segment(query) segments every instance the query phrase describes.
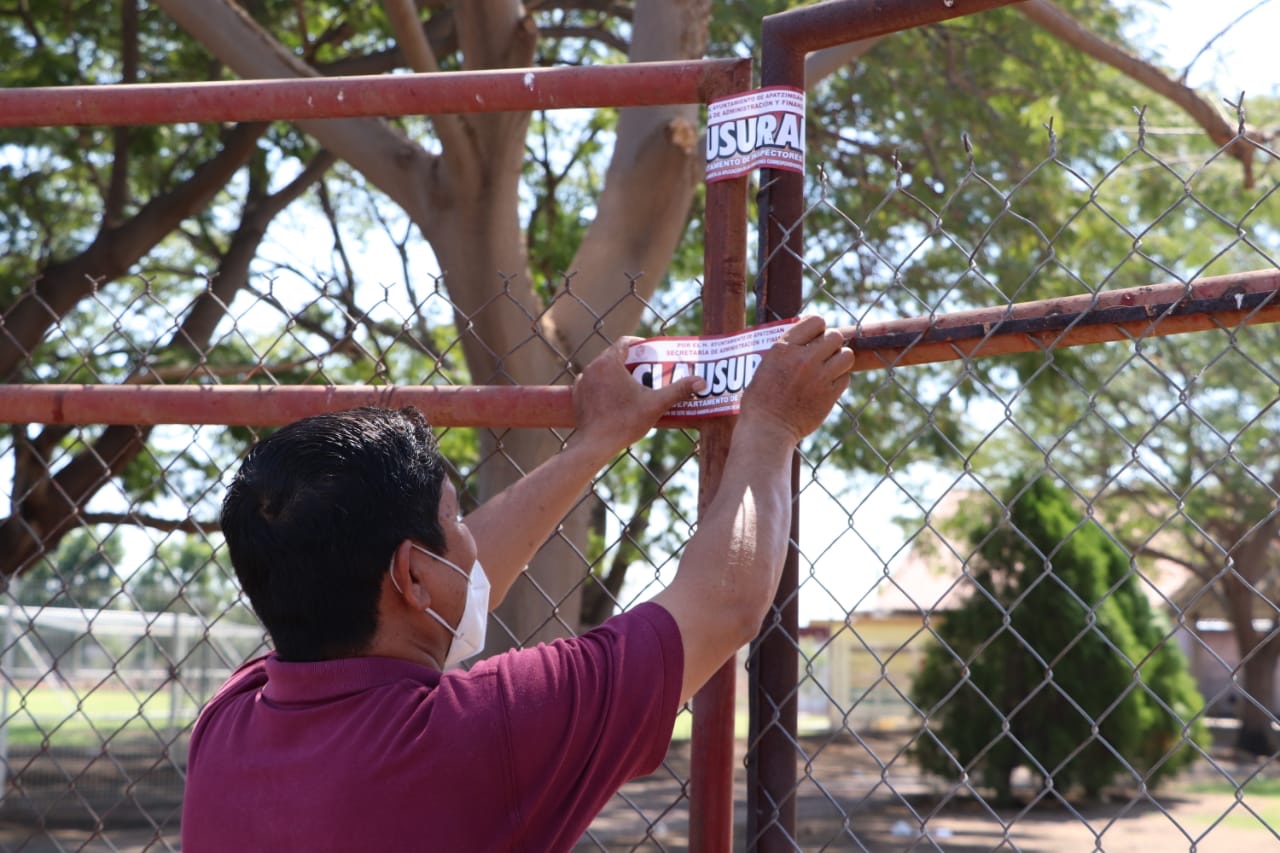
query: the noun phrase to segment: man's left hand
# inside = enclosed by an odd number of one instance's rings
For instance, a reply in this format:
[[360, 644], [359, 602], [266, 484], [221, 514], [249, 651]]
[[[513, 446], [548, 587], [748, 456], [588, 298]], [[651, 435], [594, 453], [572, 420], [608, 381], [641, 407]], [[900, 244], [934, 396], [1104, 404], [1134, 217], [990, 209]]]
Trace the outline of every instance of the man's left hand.
[[688, 376], [670, 385], [657, 389], [646, 388], [631, 375], [625, 364], [626, 351], [641, 338], [626, 336], [620, 338], [591, 362], [583, 371], [573, 388], [573, 402], [579, 440], [598, 442], [616, 452], [636, 442], [674, 405], [693, 396], [696, 391], [705, 387], [705, 381], [699, 377]]

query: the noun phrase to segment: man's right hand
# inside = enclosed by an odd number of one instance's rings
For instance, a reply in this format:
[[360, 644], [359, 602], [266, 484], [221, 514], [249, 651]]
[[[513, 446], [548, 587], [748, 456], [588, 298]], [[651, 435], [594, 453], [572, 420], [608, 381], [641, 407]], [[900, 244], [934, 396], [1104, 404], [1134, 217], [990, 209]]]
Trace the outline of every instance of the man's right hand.
[[746, 425], [756, 429], [776, 430], [793, 445], [820, 426], [848, 384], [848, 374], [853, 370], [855, 358], [838, 331], [827, 328], [821, 316], [807, 316], [786, 331], [764, 356], [744, 394], [740, 409], [739, 429]]
[[672, 583], [653, 599], [671, 613], [680, 630], [685, 655], [682, 698], [689, 698], [742, 645], [757, 633], [777, 586], [789, 539], [793, 498], [790, 487], [793, 451], [799, 440], [819, 427], [846, 386], [855, 358], [836, 331], [827, 331], [822, 319], [813, 315], [793, 325], [764, 356], [744, 394], [730, 448], [716, 494], [700, 516], [698, 528], [687, 545]]

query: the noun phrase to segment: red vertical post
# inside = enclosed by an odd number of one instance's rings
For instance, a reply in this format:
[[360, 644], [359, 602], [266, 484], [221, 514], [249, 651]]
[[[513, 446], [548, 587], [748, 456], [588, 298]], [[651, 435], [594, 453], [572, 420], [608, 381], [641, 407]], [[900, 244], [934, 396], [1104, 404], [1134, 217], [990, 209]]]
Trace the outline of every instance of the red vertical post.
[[[762, 853], [795, 850], [795, 793], [797, 781], [798, 594], [799, 478], [799, 453], [795, 454], [792, 470], [793, 506], [791, 540], [773, 607], [752, 650], [750, 665], [750, 752], [748, 756], [747, 850]], [[761, 85], [805, 88], [805, 57], [811, 51], [932, 23], [1007, 4], [1013, 0], [895, 0], [834, 0], [765, 17], [762, 27]], [[795, 316], [802, 306], [804, 175], [767, 169], [761, 176], [758, 233], [760, 250], [757, 307], [759, 321]]]
[[[691, 757], [689, 842], [692, 853], [715, 853], [732, 850], [736, 663], [731, 658], [694, 697]], [[704, 254], [704, 279], [702, 293], [704, 335], [737, 331], [745, 326], [747, 211], [747, 178], [713, 182], [706, 187]], [[718, 418], [701, 426], [699, 450], [699, 515], [704, 511], [717, 490], [722, 475], [733, 428], [732, 418]], [[748, 90], [751, 82], [751, 63], [745, 60], [723, 77], [723, 89], [709, 94], [708, 100]]]
[[[791, 485], [793, 498], [790, 542], [772, 607], [752, 648], [749, 663], [749, 741], [753, 747], [747, 758], [748, 785], [745, 847], [750, 851], [794, 850], [797, 710], [795, 695], [798, 678], [798, 554], [799, 514], [796, 499], [799, 488], [799, 452], [792, 458]], [[767, 169], [762, 173], [759, 206], [760, 269], [757, 298], [757, 322], [795, 316], [801, 309], [803, 174]], [[785, 85], [804, 88], [804, 54], [783, 40], [765, 41], [762, 59], [762, 86]], [[768, 38], [771, 18], [765, 18], [764, 34]]]

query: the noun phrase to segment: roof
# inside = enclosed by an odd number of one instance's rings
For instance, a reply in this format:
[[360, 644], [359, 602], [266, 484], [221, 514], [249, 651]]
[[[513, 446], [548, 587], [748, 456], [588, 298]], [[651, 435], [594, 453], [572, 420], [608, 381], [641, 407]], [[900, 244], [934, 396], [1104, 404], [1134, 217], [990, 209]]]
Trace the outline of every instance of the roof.
[[[948, 531], [948, 522], [954, 518], [962, 501], [993, 500], [986, 492], [953, 489], [937, 503], [916, 535], [910, 547], [887, 566], [885, 578], [879, 581], [865, 609], [878, 614], [920, 613], [957, 609], [974, 591], [975, 585], [968, 567], [969, 547]], [[1176, 608], [1175, 604], [1188, 586], [1199, 583], [1194, 573], [1180, 564], [1168, 559], [1139, 559], [1132, 564], [1140, 587], [1153, 608], [1165, 612]]]

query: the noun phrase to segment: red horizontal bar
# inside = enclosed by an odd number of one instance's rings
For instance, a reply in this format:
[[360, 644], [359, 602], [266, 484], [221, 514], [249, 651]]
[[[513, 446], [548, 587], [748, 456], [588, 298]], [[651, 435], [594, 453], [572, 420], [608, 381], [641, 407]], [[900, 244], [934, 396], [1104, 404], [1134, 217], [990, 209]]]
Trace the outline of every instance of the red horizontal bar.
[[717, 93], [717, 80], [747, 59], [635, 63], [590, 67], [565, 67], [412, 74], [258, 80], [0, 89], [0, 127], [91, 125], [131, 125], [188, 122], [263, 121], [509, 111], [541, 109], [659, 105], [706, 102]]
[[[839, 329], [858, 356], [855, 372], [885, 368], [1154, 337], [1280, 321], [1280, 271], [1265, 270], [1203, 279], [1193, 285], [1171, 283], [952, 313], [933, 318], [913, 318]], [[311, 414], [366, 405], [419, 408], [433, 425], [490, 428], [573, 428], [572, 390], [564, 386], [420, 386], [92, 385], [0, 384], [0, 423], [85, 424], [170, 424], [281, 425]], [[694, 426], [689, 419], [663, 418], [659, 427]]]
[[363, 406], [398, 407], [413, 406], [421, 410], [433, 426], [516, 427], [573, 427], [572, 390], [564, 386], [414, 386], [104, 385], [28, 384], [0, 386], [0, 422], [58, 424], [217, 424], [247, 426], [282, 425], [312, 414]]
[[[801, 56], [805, 53], [850, 42], [872, 38], [936, 23], [1012, 4], [1020, 0], [895, 0], [889, 4], [882, 0], [830, 0], [767, 15], [762, 23], [765, 62], [769, 59], [769, 51], [792, 52]], [[794, 85], [803, 85], [801, 80]]]
[[1192, 285], [1176, 282], [951, 313], [942, 316], [905, 319], [839, 329], [858, 356], [855, 371], [1054, 349], [1280, 321], [1280, 270], [1262, 270], [1201, 279]]

